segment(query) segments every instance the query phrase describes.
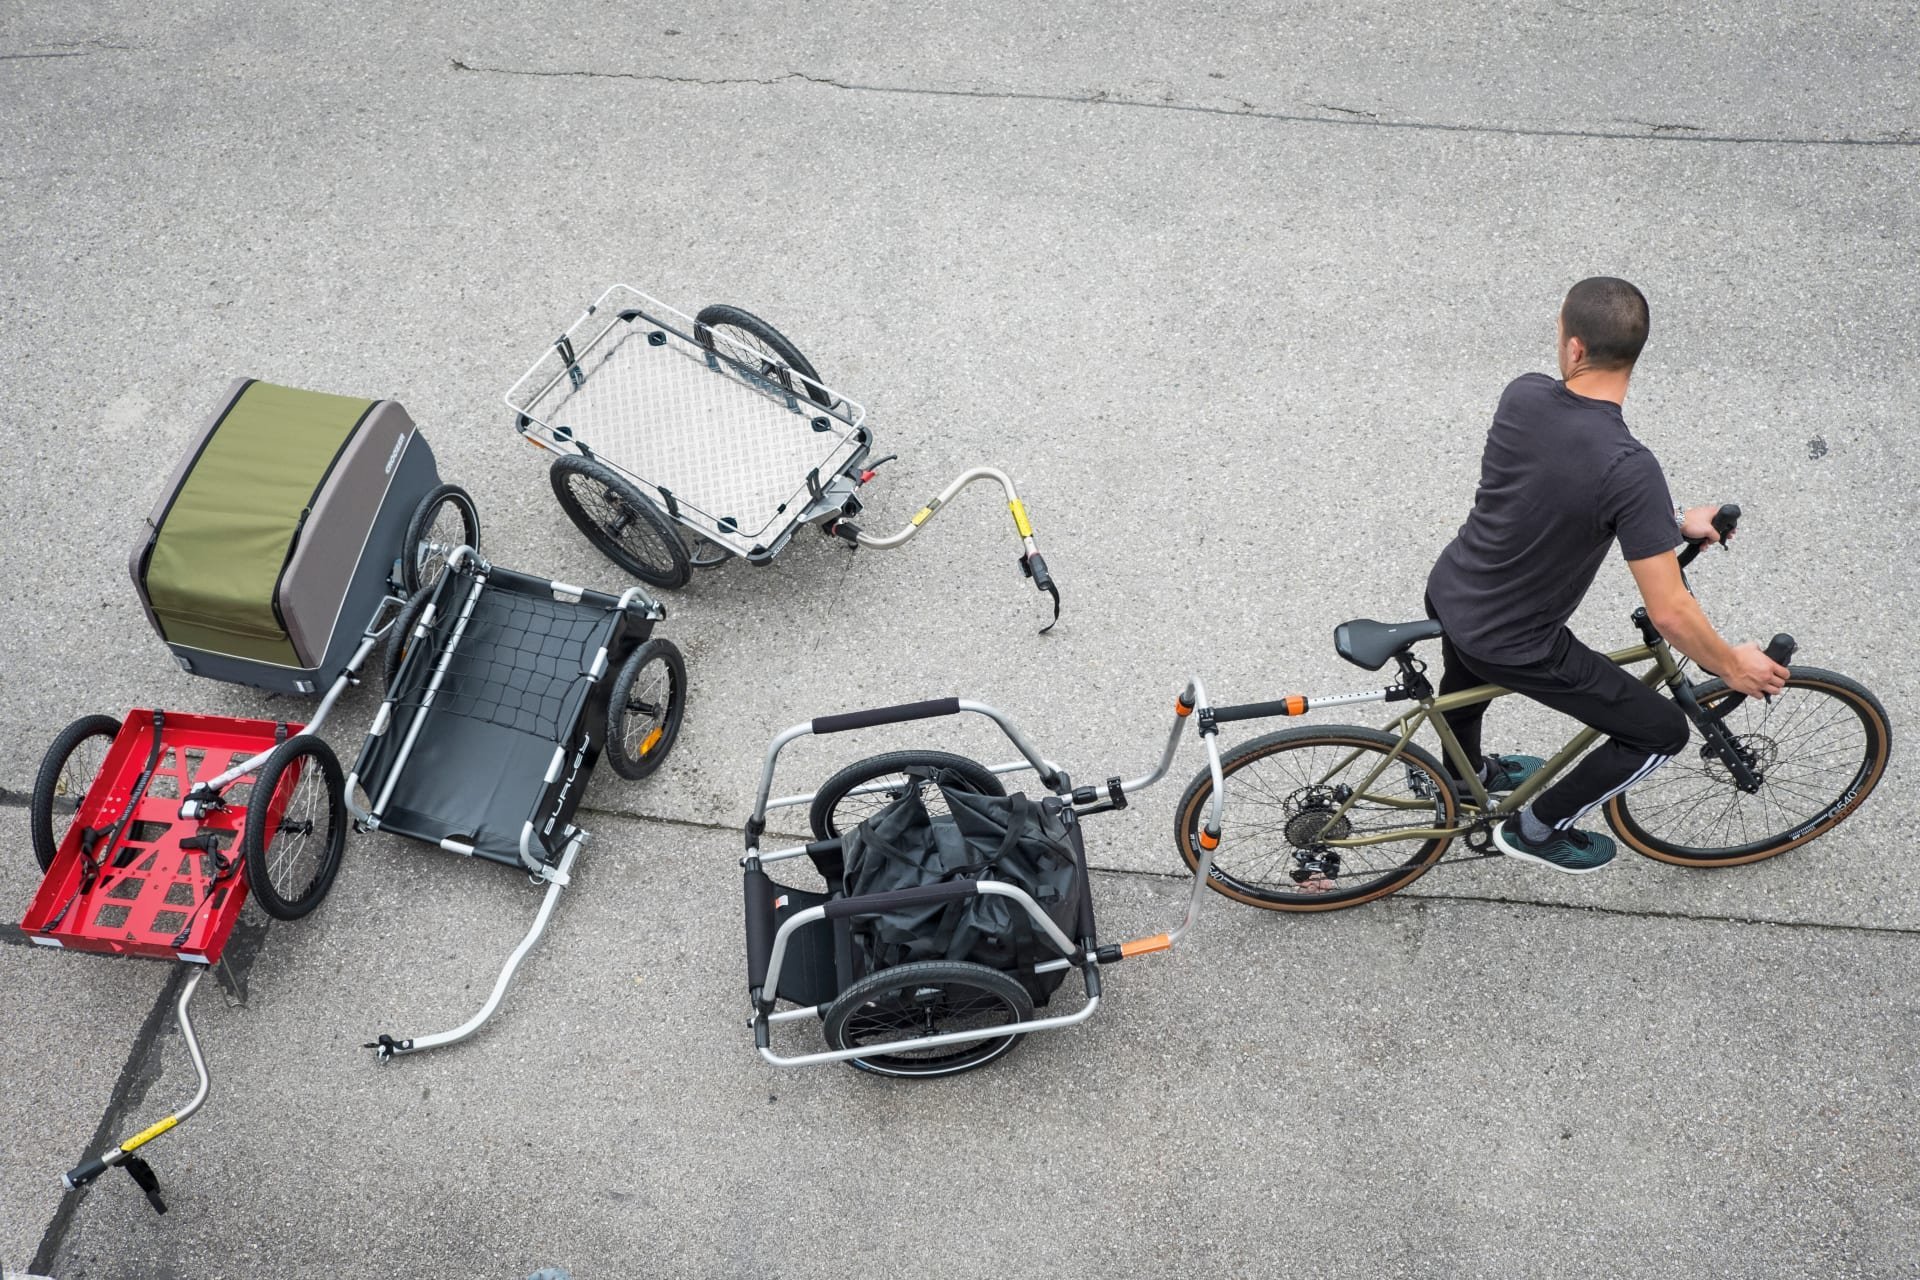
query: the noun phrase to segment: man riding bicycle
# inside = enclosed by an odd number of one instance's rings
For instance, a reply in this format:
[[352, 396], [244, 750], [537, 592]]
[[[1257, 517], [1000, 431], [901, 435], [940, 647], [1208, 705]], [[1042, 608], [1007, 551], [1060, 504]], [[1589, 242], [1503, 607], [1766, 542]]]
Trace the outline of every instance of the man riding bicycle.
[[[1595, 276], [1572, 286], [1556, 324], [1560, 379], [1526, 373], [1505, 387], [1486, 438], [1480, 483], [1468, 518], [1439, 557], [1427, 581], [1427, 612], [1444, 626], [1441, 696], [1488, 682], [1509, 688], [1610, 736], [1554, 784], [1493, 830], [1494, 843], [1506, 854], [1573, 874], [1599, 870], [1615, 857], [1612, 839], [1574, 827], [1590, 809], [1648, 775], [1687, 745], [1690, 726], [1679, 707], [1579, 641], [1566, 626], [1616, 540], [1640, 591], [1651, 621], [1670, 645], [1748, 697], [1778, 693], [1789, 673], [1753, 644], [1728, 645], [1684, 586], [1674, 549], [1685, 539], [1719, 541], [1711, 522], [1717, 503], [1682, 511], [1672, 504], [1660, 464], [1626, 427], [1622, 409], [1633, 367], [1649, 335], [1649, 310], [1642, 291], [1622, 279]], [[1535, 756], [1481, 756], [1482, 703], [1448, 713], [1445, 719], [1489, 791], [1511, 791], [1543, 765]]]

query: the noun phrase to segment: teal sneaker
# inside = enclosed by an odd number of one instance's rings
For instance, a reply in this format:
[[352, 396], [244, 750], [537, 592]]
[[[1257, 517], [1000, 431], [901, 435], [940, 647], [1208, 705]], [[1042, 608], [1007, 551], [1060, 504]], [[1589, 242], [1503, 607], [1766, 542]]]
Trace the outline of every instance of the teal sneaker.
[[1574, 830], [1553, 830], [1546, 841], [1537, 844], [1527, 839], [1523, 831], [1519, 815], [1515, 814], [1496, 825], [1491, 835], [1495, 844], [1505, 855], [1546, 866], [1557, 871], [1570, 874], [1586, 874], [1601, 869], [1614, 859], [1616, 852], [1614, 842], [1606, 836]]
[[[1539, 757], [1490, 755], [1482, 758], [1488, 773], [1481, 783], [1490, 796], [1513, 791], [1544, 766], [1544, 761]], [[1426, 770], [1409, 765], [1406, 769], [1408, 787], [1413, 794], [1424, 799], [1432, 799], [1433, 789]], [[1459, 805], [1477, 809], [1478, 804], [1474, 790], [1466, 781], [1455, 778], [1449, 780]]]
[[1482, 783], [1490, 793], [1506, 793], [1516, 789], [1541, 769], [1545, 763], [1542, 758], [1523, 755], [1488, 755], [1483, 758], [1489, 774]]

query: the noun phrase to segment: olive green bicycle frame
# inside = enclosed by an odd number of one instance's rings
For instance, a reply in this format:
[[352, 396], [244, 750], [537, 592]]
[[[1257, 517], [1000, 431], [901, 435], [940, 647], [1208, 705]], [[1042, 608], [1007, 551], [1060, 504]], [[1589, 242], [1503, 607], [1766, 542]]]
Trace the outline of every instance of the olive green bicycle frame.
[[[1599, 730], [1583, 727], [1545, 764], [1496, 806], [1479, 778], [1477, 762], [1470, 762], [1443, 716], [1449, 712], [1509, 695], [1514, 691], [1495, 685], [1483, 685], [1447, 695], [1421, 699], [1418, 707], [1393, 720], [1383, 731], [1399, 735], [1397, 744], [1328, 818], [1324, 829], [1331, 829], [1360, 799], [1382, 807], [1415, 810], [1430, 808], [1430, 802], [1373, 795], [1368, 792], [1380, 775], [1398, 760], [1421, 727], [1430, 724], [1441, 741], [1446, 757], [1471, 789], [1474, 818], [1451, 827], [1397, 828], [1388, 832], [1323, 841], [1329, 848], [1350, 848], [1412, 839], [1433, 840], [1462, 836], [1487, 820], [1517, 812], [1602, 736]], [[1672, 686], [1685, 678], [1665, 641], [1654, 644], [1642, 644], [1605, 654], [1610, 663], [1624, 667], [1651, 659], [1655, 665], [1639, 678], [1647, 687]], [[1320, 777], [1322, 786], [1365, 753], [1357, 748]]]

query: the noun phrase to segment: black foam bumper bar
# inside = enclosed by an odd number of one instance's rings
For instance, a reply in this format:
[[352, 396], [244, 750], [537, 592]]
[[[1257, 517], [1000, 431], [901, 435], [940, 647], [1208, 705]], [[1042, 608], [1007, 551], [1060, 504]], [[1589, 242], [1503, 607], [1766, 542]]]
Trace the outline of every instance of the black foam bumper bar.
[[748, 987], [751, 991], [763, 985], [771, 954], [775, 932], [774, 888], [768, 877], [756, 868], [745, 873], [744, 904], [748, 962]]
[[960, 709], [958, 698], [945, 698], [815, 718], [811, 723], [811, 732], [816, 735], [822, 735], [890, 724], [957, 714]]

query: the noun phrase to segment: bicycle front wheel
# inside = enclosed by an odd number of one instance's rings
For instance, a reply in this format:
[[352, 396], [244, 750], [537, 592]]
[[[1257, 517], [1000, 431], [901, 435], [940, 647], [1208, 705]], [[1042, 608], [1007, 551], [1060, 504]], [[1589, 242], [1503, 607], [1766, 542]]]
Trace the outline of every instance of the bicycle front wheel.
[[[1429, 838], [1416, 833], [1454, 827], [1457, 803], [1440, 763], [1411, 742], [1394, 755], [1398, 737], [1362, 727], [1291, 728], [1255, 739], [1230, 752], [1221, 763], [1226, 790], [1221, 844], [1215, 851], [1209, 886], [1234, 900], [1270, 910], [1319, 911], [1354, 906], [1405, 888], [1439, 860], [1452, 836]], [[1176, 811], [1176, 843], [1188, 866], [1197, 869], [1202, 854], [1198, 839], [1212, 799], [1212, 774], [1203, 769], [1188, 787]], [[1375, 843], [1342, 846], [1329, 841], [1365, 838]]]
[[[1825, 833], [1854, 811], [1881, 780], [1890, 751], [1891, 731], [1886, 713], [1872, 693], [1846, 676], [1812, 667], [1791, 667], [1785, 690], [1770, 700], [1744, 699], [1722, 722], [1761, 780], [1757, 792], [1741, 792], [1723, 761], [1706, 750], [1697, 732], [1682, 753], [1634, 787], [1608, 801], [1605, 812], [1610, 826], [1631, 848], [1658, 860], [1686, 866], [1736, 866], [1772, 857]], [[1737, 696], [1717, 679], [1694, 690], [1700, 706], [1709, 712]]]

